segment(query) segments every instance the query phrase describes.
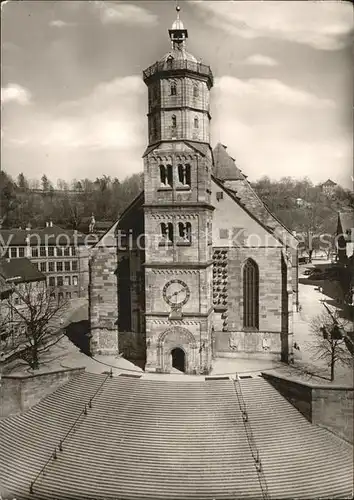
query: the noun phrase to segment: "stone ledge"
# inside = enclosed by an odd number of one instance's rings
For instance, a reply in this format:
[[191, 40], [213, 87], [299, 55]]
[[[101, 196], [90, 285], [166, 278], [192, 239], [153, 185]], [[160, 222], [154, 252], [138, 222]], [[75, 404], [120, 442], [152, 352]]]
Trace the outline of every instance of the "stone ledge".
[[78, 371], [80, 372], [85, 371], [85, 367], [73, 367], [69, 368], [64, 368], [56, 370], [50, 371], [40, 371], [37, 373], [29, 374], [23, 373], [18, 373], [11, 375], [12, 374], [6, 375], [2, 375], [0, 380], [10, 379], [17, 380], [32, 378], [36, 377], [52, 375], [57, 374], [62, 374], [65, 372]]

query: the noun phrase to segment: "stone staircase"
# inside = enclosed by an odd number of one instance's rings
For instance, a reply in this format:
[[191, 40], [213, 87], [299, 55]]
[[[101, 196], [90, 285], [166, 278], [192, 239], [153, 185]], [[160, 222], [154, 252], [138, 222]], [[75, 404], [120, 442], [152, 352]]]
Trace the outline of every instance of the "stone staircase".
[[1, 445], [0, 464], [0, 495], [5, 498], [7, 493], [13, 494], [17, 500], [21, 498], [20, 493], [26, 495], [22, 498], [27, 498], [29, 490], [30, 483], [45, 464], [78, 417], [82, 414], [84, 407], [99, 388], [108, 375], [99, 375], [84, 373], [60, 388], [23, 414], [9, 417], [0, 422], [0, 441]]
[[260, 453], [263, 471], [268, 487], [268, 497], [264, 496], [235, 389], [236, 382], [231, 380], [210, 380], [194, 382], [155, 380], [131, 377], [112, 377], [85, 373], [59, 389], [23, 415], [12, 417], [0, 422], [0, 440], [3, 446], [0, 461], [1, 494], [6, 499], [10, 493], [18, 500], [104, 500], [213, 500], [283, 498], [343, 498], [351, 493], [352, 470], [351, 447], [325, 430], [313, 426], [263, 379], [257, 378], [238, 381], [256, 445]]
[[345, 498], [352, 498], [353, 482], [353, 448], [348, 444], [326, 430], [310, 423], [281, 395], [266, 381], [260, 377], [256, 377], [239, 381], [247, 412], [255, 441], [260, 452], [263, 469], [267, 483], [269, 497], [274, 499]]

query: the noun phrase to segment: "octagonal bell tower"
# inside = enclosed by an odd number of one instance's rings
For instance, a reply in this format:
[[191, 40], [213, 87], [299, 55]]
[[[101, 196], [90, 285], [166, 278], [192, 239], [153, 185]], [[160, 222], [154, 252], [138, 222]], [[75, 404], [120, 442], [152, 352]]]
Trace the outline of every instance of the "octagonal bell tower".
[[163, 58], [145, 70], [142, 76], [148, 88], [148, 146], [144, 155], [144, 183], [145, 197], [144, 212], [146, 241], [145, 246], [146, 345], [147, 357], [146, 370], [168, 372], [176, 369], [189, 373], [208, 373], [211, 367], [212, 292], [212, 215], [214, 207], [210, 204], [212, 156], [210, 144], [210, 127], [209, 94], [214, 80], [209, 66], [203, 64], [186, 50], [187, 31], [181, 21], [177, 7], [177, 18], [169, 31], [171, 49]]

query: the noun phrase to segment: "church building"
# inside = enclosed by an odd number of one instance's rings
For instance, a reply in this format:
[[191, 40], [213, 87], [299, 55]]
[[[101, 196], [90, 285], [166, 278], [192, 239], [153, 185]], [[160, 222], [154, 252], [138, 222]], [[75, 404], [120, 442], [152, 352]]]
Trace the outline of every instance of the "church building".
[[90, 262], [89, 306], [92, 354], [121, 354], [128, 359], [139, 361], [146, 371], [169, 373], [174, 369], [191, 374], [209, 374], [215, 357], [277, 359], [289, 362], [292, 357], [292, 310], [297, 296], [297, 259], [296, 240], [291, 233], [264, 205], [223, 145], [219, 143], [213, 150], [210, 144], [210, 99], [214, 76], [209, 66], [202, 63], [186, 50], [187, 31], [180, 19], [177, 6], [177, 18], [169, 32], [171, 48], [166, 55], [143, 72], [143, 78], [148, 90], [148, 144], [144, 154], [144, 190], [130, 205], [92, 250]]

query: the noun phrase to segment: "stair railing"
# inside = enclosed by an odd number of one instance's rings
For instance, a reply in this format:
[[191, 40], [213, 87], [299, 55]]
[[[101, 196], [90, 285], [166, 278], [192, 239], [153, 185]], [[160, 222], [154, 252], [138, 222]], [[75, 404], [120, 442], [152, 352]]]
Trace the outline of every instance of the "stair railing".
[[262, 493], [263, 499], [265, 500], [269, 500], [270, 498], [260, 456], [259, 451], [256, 445], [248, 415], [246, 404], [244, 400], [238, 376], [236, 374], [236, 378], [234, 381], [234, 387], [238, 403], [240, 408], [248, 442], [258, 477]]
[[113, 374], [111, 369], [109, 374], [106, 376], [93, 395], [89, 400], [88, 404], [85, 403], [83, 408], [63, 438], [59, 442], [58, 447], [54, 447], [54, 451], [53, 452], [37, 474], [33, 481], [30, 484], [29, 491], [32, 495], [34, 492], [34, 486], [37, 481], [42, 474], [44, 475], [47, 467], [51, 462], [52, 460], [56, 460], [58, 458], [57, 451], [62, 452], [63, 450], [63, 443], [75, 429], [83, 415], [86, 416], [88, 412], [87, 411], [87, 407], [91, 409], [92, 407], [92, 402], [104, 385], [108, 378], [112, 378]]

